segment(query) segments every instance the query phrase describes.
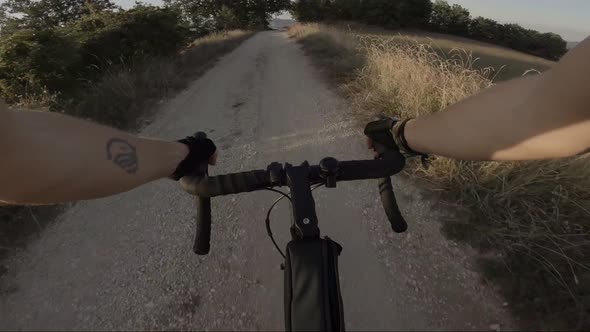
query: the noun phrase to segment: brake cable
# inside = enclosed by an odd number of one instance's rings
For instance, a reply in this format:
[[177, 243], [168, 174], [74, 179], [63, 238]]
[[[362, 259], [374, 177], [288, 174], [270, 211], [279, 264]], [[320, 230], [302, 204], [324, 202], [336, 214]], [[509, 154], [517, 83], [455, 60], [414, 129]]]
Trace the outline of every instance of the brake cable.
[[[275, 239], [274, 238], [271, 228], [270, 221], [270, 215], [275, 206], [282, 200], [287, 197], [291, 203], [292, 202], [291, 197], [287, 194], [276, 190], [277, 191], [275, 192], [279, 192], [284, 196], [282, 196], [275, 200], [275, 201], [268, 210], [265, 222], [268, 235], [273, 243], [275, 247], [282, 257], [283, 257], [284, 260], [286, 257], [282, 250], [279, 247]], [[271, 191], [275, 191], [275, 190], [271, 190]]]
[[286, 198], [290, 200], [288, 201], [291, 201], [291, 197], [289, 196], [290, 194], [285, 193], [279, 190], [272, 188], [265, 188], [266, 190], [281, 194], [283, 197], [279, 198], [281, 199]]
[[[283, 192], [272, 188], [266, 188], [266, 190], [278, 193], [282, 195], [281, 197], [277, 198], [269, 208], [267, 213], [265, 222], [267, 233], [274, 245], [277, 250], [284, 259], [286, 259], [284, 252], [280, 248], [277, 243], [274, 237], [271, 229], [270, 218], [271, 213], [276, 205], [284, 199], [287, 198], [292, 205], [292, 200], [289, 194]], [[312, 192], [318, 188], [324, 185], [324, 183], [320, 183], [311, 188]]]

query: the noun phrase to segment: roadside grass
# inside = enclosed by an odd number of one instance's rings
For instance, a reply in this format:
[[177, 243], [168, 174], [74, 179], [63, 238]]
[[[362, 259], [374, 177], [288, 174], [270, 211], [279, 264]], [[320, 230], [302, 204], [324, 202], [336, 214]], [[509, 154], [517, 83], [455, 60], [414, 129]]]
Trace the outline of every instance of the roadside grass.
[[392, 41], [396, 40], [402, 43], [429, 45], [440, 57], [447, 58], [449, 53], [460, 51], [474, 60], [471, 64], [472, 69], [486, 69], [491, 71], [490, 78], [496, 82], [510, 79], [519, 76], [528, 71], [545, 72], [557, 63], [552, 61], [493, 44], [445, 34], [415, 30], [388, 30], [383, 28], [363, 25], [352, 22], [340, 22], [335, 24], [341, 29], [363, 34], [364, 36], [385, 37]]
[[[428, 169], [421, 168], [417, 162], [411, 163], [406, 172], [440, 194], [457, 212], [455, 217], [444, 221], [443, 229], [448, 237], [465, 242], [479, 249], [482, 277], [496, 284], [516, 316], [521, 318], [522, 329], [590, 329], [590, 257], [587, 253], [590, 247], [590, 155], [562, 160], [535, 162], [474, 162], [458, 161], [445, 158], [435, 158]], [[399, 36], [379, 35], [315, 24], [293, 26], [289, 32], [315, 59], [323, 57], [318, 63], [329, 62], [334, 55], [356, 65], [345, 72], [331, 75], [342, 78], [337, 83], [365, 117], [386, 113], [403, 117], [413, 117], [440, 111], [445, 107], [492, 85], [495, 72], [492, 68], [475, 66], [479, 61], [470, 52], [454, 48], [443, 56], [429, 43], [420, 40], [400, 42]], [[330, 64], [328, 71], [339, 70], [339, 66]]]
[[[209, 68], [214, 65], [218, 58], [234, 49], [251, 36], [254, 32], [237, 30], [212, 34], [196, 40], [188, 45], [176, 56], [168, 58], [146, 59], [122, 68], [118, 67], [107, 73], [100, 82], [90, 85], [80, 97], [68, 105], [62, 105], [65, 113], [126, 130], [136, 131], [149, 122], [160, 102], [174, 95]], [[32, 207], [16, 206], [0, 206], [0, 260], [26, 245], [28, 239], [38, 234], [56, 218], [66, 205]], [[48, 96], [24, 99], [17, 107], [26, 108], [46, 109], [49, 103], [54, 102], [55, 98]], [[0, 264], [0, 277], [6, 272], [6, 268]], [[0, 284], [0, 295], [2, 290]]]

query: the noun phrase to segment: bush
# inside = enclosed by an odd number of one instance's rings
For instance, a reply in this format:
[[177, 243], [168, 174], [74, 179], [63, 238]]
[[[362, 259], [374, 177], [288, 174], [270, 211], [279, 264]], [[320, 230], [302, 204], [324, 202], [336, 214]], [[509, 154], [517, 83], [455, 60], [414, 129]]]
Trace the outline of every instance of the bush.
[[[121, 13], [110, 13], [88, 16], [81, 20], [71, 27], [70, 32], [80, 43], [79, 53], [82, 59], [83, 71], [80, 76], [87, 78], [98, 76], [107, 68], [115, 64], [125, 64], [139, 58], [165, 56], [176, 53], [186, 41], [189, 34], [185, 27], [178, 25], [179, 14], [172, 9], [141, 6]], [[99, 75], [89, 75], [89, 69]]]
[[0, 96], [8, 102], [17, 102], [22, 99], [44, 94], [48, 92], [52, 94], [71, 91], [75, 84], [76, 73], [74, 69], [81, 59], [74, 40], [61, 32], [54, 30], [39, 31], [29, 30], [22, 30], [1, 40], [0, 45]]
[[124, 65], [143, 58], [167, 56], [176, 53], [185, 43], [189, 34], [186, 28], [178, 24], [179, 14], [173, 9], [139, 6], [131, 10], [117, 13], [105, 12], [85, 16], [69, 25], [54, 29], [40, 30], [25, 29], [3, 38], [0, 43], [0, 96], [9, 102], [18, 102], [29, 97], [50, 94], [58, 95], [61, 101], [73, 98], [84, 87], [84, 83], [90, 83], [99, 79], [107, 69], [113, 70], [113, 66]]
[[230, 30], [237, 29], [242, 25], [239, 19], [236, 15], [233, 10], [226, 6], [223, 6], [219, 13], [215, 23], [216, 25], [216, 29], [222, 31], [226, 31]]
[[134, 60], [134, 62], [113, 68], [102, 75], [100, 79], [90, 84], [80, 95], [77, 101], [68, 107], [68, 111], [77, 117], [88, 119], [114, 127], [126, 130], [135, 129], [142, 124], [141, 119], [150, 115], [147, 111], [154, 102], [158, 102], [185, 87], [187, 83], [215, 61], [219, 55], [223, 54], [236, 47], [244, 40], [250, 36], [250, 32], [239, 30], [215, 33], [195, 40], [177, 56]]

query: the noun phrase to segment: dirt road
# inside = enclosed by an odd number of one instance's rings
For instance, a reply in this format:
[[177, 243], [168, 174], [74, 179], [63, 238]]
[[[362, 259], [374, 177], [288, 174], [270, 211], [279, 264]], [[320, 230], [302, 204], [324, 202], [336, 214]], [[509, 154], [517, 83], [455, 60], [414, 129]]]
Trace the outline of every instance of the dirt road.
[[[276, 194], [262, 193], [214, 199], [214, 221], [211, 255], [201, 258], [191, 252], [195, 209], [192, 199], [170, 181], [162, 180], [116, 197], [80, 203], [70, 210], [37, 241], [10, 262], [8, 274], [1, 280], [7, 292], [0, 296], [0, 329], [120, 329], [279, 330], [283, 328], [282, 273], [279, 268], [280, 257], [274, 250], [264, 228], [264, 213]], [[317, 190], [316, 199], [322, 233], [339, 241], [344, 247], [340, 268], [348, 330], [486, 330], [491, 325], [511, 326], [500, 300], [481, 283], [465, 250], [446, 240], [440, 233], [436, 210], [410, 184], [397, 179], [399, 202], [410, 224], [410, 231], [403, 235], [393, 235], [381, 209], [375, 182], [347, 183], [334, 190]], [[325, 155], [342, 159], [363, 159], [371, 156], [363, 147], [362, 132], [344, 103], [322, 82], [321, 77], [297, 45], [280, 32], [264, 32], [256, 35], [225, 57], [210, 71], [162, 109], [158, 117], [142, 134], [169, 139], [175, 139], [205, 128], [221, 149], [220, 165], [212, 172], [221, 173], [264, 167], [272, 161], [317, 163]], [[289, 219], [286, 206], [282, 206], [273, 213], [274, 231], [283, 247], [288, 239]]]

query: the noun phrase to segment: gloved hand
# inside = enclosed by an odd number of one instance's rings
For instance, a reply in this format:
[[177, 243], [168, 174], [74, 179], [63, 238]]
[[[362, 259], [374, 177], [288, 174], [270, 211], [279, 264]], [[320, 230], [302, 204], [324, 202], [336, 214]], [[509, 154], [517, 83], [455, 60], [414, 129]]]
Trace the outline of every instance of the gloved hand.
[[184, 177], [198, 174], [208, 164], [213, 165], [216, 163], [217, 153], [217, 149], [212, 140], [208, 139], [205, 133], [199, 132], [194, 135], [187, 137], [184, 139], [178, 140], [178, 142], [186, 145], [189, 149], [189, 153], [185, 159], [179, 164], [175, 172], [169, 177], [172, 179], [177, 181]]
[[368, 148], [375, 150], [375, 158], [380, 158], [382, 154], [388, 151], [394, 151], [399, 152], [400, 150], [398, 143], [394, 138], [392, 129], [397, 122], [397, 119], [389, 118], [380, 118], [382, 119], [368, 123], [365, 128], [364, 132], [368, 139]]
[[379, 156], [383, 151], [378, 151], [377, 147], [379, 146], [383, 149], [400, 151], [406, 158], [411, 157], [420, 156], [424, 162], [428, 159], [428, 155], [420, 152], [414, 151], [409, 145], [405, 137], [405, 126], [410, 119], [400, 120], [396, 118], [383, 118], [383, 119], [372, 122], [367, 125], [365, 132], [368, 138], [368, 147], [376, 152], [375, 158]]

